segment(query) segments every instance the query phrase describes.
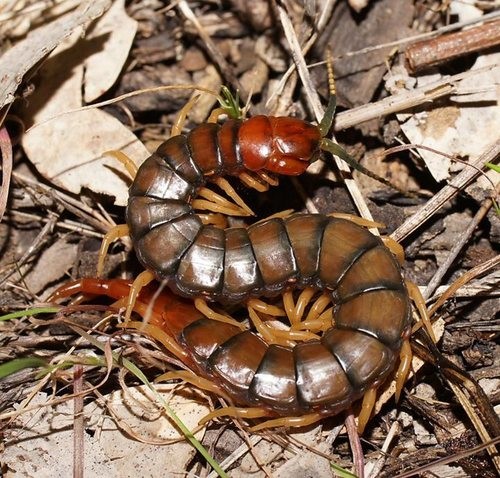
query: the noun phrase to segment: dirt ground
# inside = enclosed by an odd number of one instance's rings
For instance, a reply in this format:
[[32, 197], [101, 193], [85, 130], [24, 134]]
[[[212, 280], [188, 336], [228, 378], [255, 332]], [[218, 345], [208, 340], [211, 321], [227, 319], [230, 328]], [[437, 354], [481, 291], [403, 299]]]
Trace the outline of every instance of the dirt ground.
[[[500, 12], [497, 1], [371, 0], [309, 0], [95, 1], [8, 0], [0, 5], [0, 83], [2, 179], [0, 198], [0, 363], [1, 477], [90, 476], [138, 476], [324, 477], [333, 476], [408, 477], [494, 477], [500, 475], [500, 460], [496, 446], [500, 440], [499, 252], [500, 226], [498, 202], [500, 139]], [[123, 151], [137, 166], [169, 137], [184, 104], [197, 97], [180, 127], [184, 133], [206, 120], [218, 104], [216, 95], [223, 84], [238, 95], [246, 115], [292, 116], [319, 124], [332, 93], [325, 59], [333, 63], [337, 105], [334, 125], [328, 133], [358, 163], [394, 186], [380, 182], [326, 153], [301, 176], [283, 178], [266, 192], [258, 192], [232, 177], [230, 182], [256, 216], [226, 218], [226, 226], [245, 225], [286, 210], [324, 214], [341, 213], [364, 218], [366, 226], [400, 244], [404, 250], [403, 275], [426, 300], [413, 312], [415, 324], [428, 316], [434, 331], [416, 324], [410, 339], [414, 360], [399, 401], [395, 401], [392, 377], [380, 386], [373, 416], [359, 438], [352, 423], [360, 405], [302, 428], [283, 426], [258, 432], [249, 429], [259, 421], [220, 417], [198, 427], [200, 419], [226, 402], [172, 374], [168, 383], [150, 385], [162, 374], [183, 367], [150, 332], [123, 328], [124, 304], [92, 294], [75, 303], [47, 303], [52, 292], [70, 280], [95, 276], [103, 234], [124, 221], [130, 176], [112, 151]], [[103, 267], [105, 278], [134, 279], [142, 270], [128, 236], [112, 243]], [[241, 319], [244, 307], [220, 305], [220, 311]], [[281, 296], [266, 300], [283, 307]], [[184, 425], [170, 418], [172, 408]]]

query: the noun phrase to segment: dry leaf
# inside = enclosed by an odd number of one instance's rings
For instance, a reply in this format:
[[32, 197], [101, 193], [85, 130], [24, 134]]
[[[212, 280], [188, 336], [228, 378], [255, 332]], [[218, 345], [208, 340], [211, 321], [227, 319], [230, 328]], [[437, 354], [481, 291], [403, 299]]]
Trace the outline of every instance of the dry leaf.
[[100, 15], [111, 5], [111, 0], [89, 0], [81, 3], [78, 9], [30, 33], [25, 39], [3, 54], [0, 60], [0, 107], [14, 101], [15, 93], [25, 74], [56, 47], [62, 41], [78, 28], [83, 28]]
[[124, 206], [127, 201], [129, 180], [124, 168], [115, 158], [103, 157], [103, 153], [110, 150], [121, 150], [139, 164], [150, 155], [145, 147], [130, 130], [109, 114], [97, 109], [78, 111], [61, 115], [61, 113], [79, 108], [82, 104], [82, 86], [84, 71], [84, 65], [89, 49], [95, 43], [95, 39], [83, 39], [78, 35], [74, 35], [56, 50], [46, 62], [39, 75], [39, 86], [31, 97], [24, 119], [27, 124], [36, 124], [23, 137], [23, 145], [30, 160], [44, 177], [58, 186], [76, 194], [80, 193], [82, 188], [87, 188], [94, 192], [114, 196], [116, 204]]
[[[480, 56], [471, 70], [477, 69], [490, 65], [496, 65], [496, 67], [464, 80], [460, 84], [459, 91], [470, 101], [463, 105], [457, 101], [446, 106], [431, 108], [427, 111], [415, 114], [407, 121], [401, 127], [411, 143], [421, 144], [445, 153], [462, 157], [476, 157], [484, 151], [484, 146], [498, 136], [500, 120], [500, 109], [498, 105], [498, 86], [500, 82], [500, 53], [494, 53]], [[429, 151], [420, 150], [420, 154], [436, 181], [441, 181], [450, 177], [450, 170], [461, 169], [461, 165], [456, 166], [447, 158]], [[422, 81], [435, 81], [435, 75], [431, 77], [419, 78], [419, 87]], [[474, 93], [483, 95], [481, 102], [477, 102], [477, 96], [468, 96]], [[484, 90], [488, 90], [490, 101], [484, 101]], [[495, 100], [490, 100], [494, 94]]]
[[125, 10], [124, 0], [114, 1], [111, 8], [100, 18], [95, 27], [86, 38], [90, 40], [98, 40], [103, 48], [85, 59], [85, 78], [84, 97], [86, 104], [94, 101], [110, 88], [116, 81], [128, 57], [131, 46], [137, 30], [137, 22], [128, 16]]
[[104, 152], [110, 150], [120, 150], [140, 164], [149, 154], [145, 147], [132, 133], [115, 118], [99, 110], [95, 109], [67, 114], [34, 129], [27, 134], [23, 140], [23, 145], [28, 156], [41, 174], [52, 183], [76, 194], [80, 193], [82, 188], [87, 188], [97, 193], [102, 193], [115, 197], [115, 203], [122, 206], [127, 203], [129, 180], [122, 165], [112, 157], [103, 156]]
[[[168, 445], [149, 444], [135, 440], [123, 433], [109, 416], [109, 412], [95, 402], [85, 406], [83, 414], [85, 423], [84, 450], [85, 476], [105, 476], [109, 478], [119, 478], [141, 476], [153, 476], [172, 477], [177, 476], [177, 471], [185, 470], [196, 452], [192, 445], [184, 440]], [[46, 478], [71, 476], [67, 472], [73, 468], [73, 402], [69, 401], [52, 408], [43, 408], [21, 414], [9, 428], [10, 435], [4, 439], [5, 450], [2, 460], [11, 471], [6, 476]], [[158, 442], [179, 436], [177, 430], [163, 414], [158, 413], [158, 405], [151, 400], [151, 392], [143, 387], [112, 393], [106, 399], [125, 426], [144, 439]], [[209, 412], [208, 407], [174, 392], [170, 399], [173, 385], [158, 385], [157, 389], [188, 428], [193, 429], [201, 418]], [[48, 398], [41, 392], [32, 403], [44, 404]], [[201, 439], [205, 430], [201, 430], [196, 436]]]

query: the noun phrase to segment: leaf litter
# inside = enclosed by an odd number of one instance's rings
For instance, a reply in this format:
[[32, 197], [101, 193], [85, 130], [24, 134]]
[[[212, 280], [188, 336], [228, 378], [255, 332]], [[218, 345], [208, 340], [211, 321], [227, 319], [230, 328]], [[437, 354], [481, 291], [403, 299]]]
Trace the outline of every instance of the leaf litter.
[[[103, 204], [120, 223], [122, 210], [114, 207], [126, 204], [128, 178], [114, 159], [101, 157], [105, 151], [116, 149], [124, 151], [139, 164], [148, 154], [143, 143], [151, 144], [168, 134], [168, 130], [175, 114], [175, 110], [155, 112], [155, 100], [148, 102], [148, 109], [132, 115], [126, 105], [78, 111], [82, 106], [108, 95], [116, 96], [116, 87], [128, 92], [126, 84], [120, 84], [121, 80], [126, 78], [126, 72], [134, 69], [134, 61], [146, 69], [155, 66], [155, 56], [148, 64], [148, 58], [141, 57], [139, 62], [129, 51], [135, 34], [143, 39], [171, 32], [174, 39], [172, 48], [168, 55], [166, 74], [170, 66], [175, 72], [176, 61], [189, 53], [205, 60], [194, 64], [193, 78], [211, 78], [210, 89], [222, 81], [208, 69], [216, 65], [224, 81], [235, 87], [240, 77], [245, 90], [255, 87], [251, 108], [272, 113], [263, 106], [272, 95], [284, 93], [282, 99], [285, 111], [307, 117], [308, 110], [303, 101], [297, 101], [292, 85], [302, 85], [293, 72], [282, 91], [272, 91], [280, 84], [278, 80], [283, 71], [283, 65], [293, 65], [284, 40], [279, 42], [272, 60], [262, 55], [262, 47], [253, 46], [253, 41], [243, 36], [250, 28], [259, 33], [260, 42], [271, 44], [266, 34], [272, 24], [259, 29], [261, 15], [254, 14], [267, 2], [255, 2], [254, 11], [234, 1], [234, 13], [220, 16], [221, 11], [212, 11], [208, 3], [205, 10], [196, 10], [199, 26], [197, 30], [180, 18], [191, 10], [186, 2], [179, 2], [188, 7], [175, 11], [175, 4], [165, 6], [160, 2], [152, 7], [141, 2], [125, 11], [122, 2], [114, 2], [112, 9], [93, 26], [90, 21], [107, 8], [109, 2], [88, 2], [81, 6], [77, 12], [72, 11], [44, 28], [43, 21], [34, 21], [33, 17], [26, 16], [24, 23], [20, 23], [18, 14], [9, 32], [30, 31], [29, 23], [41, 25], [42, 35], [36, 37], [37, 29], [22, 40], [22, 33], [14, 46], [17, 52], [26, 51], [32, 55], [14, 55], [11, 48], [0, 60], [0, 72], [4, 72], [8, 81], [2, 80], [0, 97], [3, 105], [12, 103], [14, 93], [22, 78], [33, 81], [34, 92], [26, 95], [22, 105], [16, 104], [11, 111], [20, 117], [29, 130], [22, 138], [22, 144], [28, 159], [42, 175], [45, 183], [82, 198], [83, 204], [93, 205], [97, 198], [104, 197]], [[395, 136], [403, 140], [397, 128], [401, 129], [412, 143], [421, 143], [452, 155], [457, 154], [464, 158], [470, 157], [480, 165], [480, 160], [494, 162], [498, 156], [498, 150], [493, 143], [498, 140], [498, 103], [498, 61], [493, 53], [479, 54], [475, 63], [466, 73], [480, 70], [488, 63], [492, 68], [453, 84], [452, 96], [444, 92], [436, 105], [426, 104], [425, 94], [419, 101], [421, 111], [416, 113], [401, 106], [397, 109], [399, 124], [395, 125]], [[375, 216], [387, 214], [387, 208], [398, 209], [407, 219], [395, 232], [394, 236], [405, 241], [404, 245], [407, 250], [406, 272], [423, 288], [438, 266], [446, 260], [447, 250], [453, 243], [453, 236], [457, 234], [456, 223], [448, 225], [455, 216], [449, 213], [457, 210], [465, 223], [476, 206], [491, 195], [491, 183], [482, 180], [473, 183], [473, 187], [482, 189], [473, 196], [478, 203], [456, 196], [457, 188], [453, 184], [442, 187], [449, 193], [439, 202], [439, 195], [435, 195], [430, 201], [407, 206], [381, 205], [377, 197], [380, 186], [364, 191], [358, 200], [367, 204], [366, 210]], [[413, 397], [420, 397], [424, 400], [441, 400], [445, 403], [451, 403], [453, 398], [440, 390], [441, 385], [435, 382], [432, 377], [421, 372], [415, 367], [417, 374], [413, 380], [421, 381], [421, 387], [412, 389], [412, 381], [408, 385], [408, 394], [403, 404], [406, 412], [399, 412], [392, 407], [380, 405], [382, 419], [375, 422], [367, 437], [373, 444], [384, 448], [391, 456], [384, 458], [385, 472], [394, 477], [405, 468], [405, 464], [415, 467], [420, 463], [419, 459], [425, 456], [430, 463], [446, 450], [454, 454], [460, 450], [451, 446], [450, 433], [430, 425], [429, 414], [434, 413], [433, 419], [440, 418], [430, 409], [419, 408]], [[327, 422], [315, 428], [309, 440], [303, 445], [297, 445], [293, 439], [294, 433], [286, 434], [267, 435], [259, 444], [250, 446], [250, 453], [244, 452], [240, 464], [236, 458], [232, 463], [231, 476], [280, 476], [285, 473], [295, 475], [312, 473], [316, 476], [332, 476], [328, 462], [334, 460], [349, 468], [349, 452], [344, 436], [337, 437], [336, 427]], [[452, 358], [464, 365], [463, 357], [472, 357], [472, 344], [483, 341], [492, 344], [498, 357], [498, 346], [492, 342], [495, 316], [498, 312], [494, 299], [486, 299], [491, 292], [491, 281], [495, 282], [495, 272], [487, 271], [486, 280], [472, 278], [473, 282], [458, 290], [458, 298], [465, 297], [465, 301], [459, 299], [454, 308], [442, 311], [440, 320], [437, 326], [451, 330], [454, 323], [466, 322], [473, 330], [483, 330], [483, 332], [474, 332], [474, 339], [468, 347], [459, 348]], [[27, 284], [21, 282], [13, 288], [7, 281], [7, 291], [11, 294], [18, 289], [25, 287], [35, 293], [42, 292], [48, 284], [58, 280], [64, 273], [78, 278], [78, 269], [70, 270], [74, 262], [75, 246], [81, 240], [76, 233], [63, 238], [57, 228], [60, 220], [54, 220], [54, 228], [57, 239], [47, 242], [47, 251], [40, 250], [26, 276]], [[347, 43], [346, 51], [336, 50], [340, 41], [332, 45], [334, 56], [341, 54], [353, 54], [360, 60], [356, 73], [361, 80], [370, 85], [372, 103], [339, 112], [337, 119], [338, 125], [357, 114], [358, 110], [373, 118], [350, 136], [339, 129], [338, 133], [347, 144], [361, 142], [360, 138], [365, 139], [370, 149], [370, 143], [381, 143], [381, 130], [388, 127], [389, 123], [377, 124], [378, 119], [385, 115], [387, 98], [380, 94], [378, 85], [382, 69], [373, 70], [368, 63], [363, 64], [363, 55], [352, 51]], [[441, 181], [451, 176], [456, 178], [463, 174], [470, 174], [467, 167], [456, 177], [456, 170], [463, 167], [449, 163], [446, 158], [420, 150], [417, 157], [424, 160], [425, 164], [411, 157], [406, 158], [405, 174], [415, 175], [411, 183], [434, 192], [441, 188]], [[284, 26], [288, 17], [293, 31], [298, 33], [298, 44], [304, 44], [313, 31], [308, 29], [309, 24], [320, 18], [320, 12], [309, 5], [305, 12], [294, 2], [287, 2], [280, 21]], [[442, 476], [473, 476], [473, 469], [481, 469], [485, 478], [493, 465], [483, 456], [478, 456], [476, 461], [460, 461], [460, 467], [444, 465], [433, 471]], [[496, 246], [487, 229], [481, 228], [476, 234], [486, 248], [483, 256], [474, 259], [470, 245], [465, 250], [463, 259], [473, 266], [480, 264], [483, 258], [490, 257]], [[377, 29], [366, 25], [368, 31], [374, 32], [372, 38], [367, 34], [367, 47], [375, 47], [386, 42], [404, 46], [405, 37], [418, 36], [414, 25], [411, 31], [406, 23], [401, 42], [377, 36]], [[435, 241], [428, 244], [428, 249], [421, 253], [419, 247], [412, 247], [419, 233], [425, 232], [432, 222], [442, 225]], [[335, 207], [335, 198], [331, 204], [323, 199], [331, 196], [314, 195], [314, 176], [304, 181], [311, 201], [322, 212]], [[257, 68], [255, 63], [249, 62], [245, 71], [243, 52], [251, 51], [260, 51], [259, 81], [252, 82], [252, 68]], [[468, 295], [468, 291], [480, 290], [486, 297], [484, 304], [493, 304], [483, 310], [482, 317], [478, 317], [469, 311], [479, 301]], [[96, 458], [96, 463], [105, 459], [105, 454], [91, 443], [86, 434], [85, 451], [85, 463], [90, 466], [89, 455]], [[439, 293], [465, 270], [461, 264], [454, 261], [448, 275], [437, 289]], [[438, 34], [443, 19], [438, 15], [430, 20], [420, 13], [417, 8], [414, 12], [414, 22], [428, 23]], [[410, 96], [415, 85], [411, 85], [412, 77], [406, 76], [402, 83], [405, 87], [392, 95], [404, 105], [405, 98]], [[325, 3], [325, 11], [333, 11], [333, 19], [352, 15], [345, 5], [338, 6], [336, 11], [332, 1]], [[209, 444], [212, 435], [214, 450], [221, 441], [216, 436], [224, 437], [225, 431], [216, 424], [211, 424], [212, 430], [205, 438]], [[67, 409], [55, 411], [56, 415], [67, 416], [65, 442], [71, 439], [72, 410], [69, 404]], [[239, 439], [233, 442], [230, 449], [224, 449], [221, 462], [241, 446], [246, 449], [244, 432]], [[151, 476], [155, 476], [154, 470], [165, 470], [168, 465], [154, 462], [162, 452], [153, 456], [148, 463], [141, 462], [141, 466], [151, 466]], [[356, 27], [355, 22], [349, 29], [334, 20], [325, 31], [346, 28], [345, 41], [349, 39]], [[389, 438], [384, 422], [398, 418], [402, 425]], [[34, 459], [25, 451], [23, 456], [25, 469], [20, 476], [30, 476]], [[387, 171], [397, 179], [403, 155], [399, 154]], [[462, 419], [453, 414], [447, 418], [458, 422], [452, 433], [465, 437]], [[365, 22], [375, 21], [374, 8], [369, 7], [357, 18]], [[192, 459], [192, 453], [179, 469], [198, 469], [202, 464]], [[359, 99], [354, 89], [342, 85], [343, 77], [338, 78], [338, 90]], [[27, 77], [26, 73], [58, 45], [58, 47], [37, 69], [36, 75]], [[438, 75], [431, 78], [445, 84], [448, 73], [457, 70], [442, 68]], [[383, 57], [390, 69], [389, 76], [401, 72], [395, 64], [391, 65], [390, 55], [386, 52]], [[366, 456], [369, 467], [379, 466], [382, 457], [376, 454]], [[41, 433], [29, 419], [23, 426], [32, 431], [33, 441]], [[491, 364], [488, 380], [498, 380], [499, 368]], [[125, 450], [127, 445], [120, 443], [114, 451], [114, 457], [126, 465], [126, 460], [120, 460], [120, 446]], [[8, 211], [7, 218], [11, 227], [17, 224], [12, 220], [20, 211]], [[469, 449], [479, 442], [475, 434], [466, 442]], [[325, 74], [323, 68], [313, 70], [316, 75], [324, 83]], [[377, 8], [389, 8], [392, 4], [389, 0], [378, 2]], [[342, 208], [354, 213], [352, 202], [347, 199]], [[45, 418], [40, 420], [45, 426], [53, 421], [47, 409]], [[52, 264], [56, 262], [59, 255], [61, 263], [49, 273], [44, 272]], [[57, 456], [57, 452], [49, 447], [42, 453], [46, 456]], [[494, 185], [498, 184], [498, 174], [493, 171], [489, 176]], [[495, 396], [495, 382], [488, 386], [488, 396]], [[319, 455], [327, 456], [320, 466], [313, 458]], [[65, 471], [72, 465], [71, 450], [67, 458]], [[35, 38], [41, 48], [30, 53]], [[201, 122], [203, 115], [195, 108], [196, 122]], [[361, 76], [364, 68], [372, 73], [370, 78]], [[335, 183], [336, 193], [343, 197], [340, 184]], [[494, 224], [493, 210], [487, 215], [489, 223]], [[82, 24], [88, 32], [82, 39], [80, 28]], [[140, 142], [130, 130], [131, 125], [140, 136]], [[6, 333], [25, 333], [15, 327]], [[130, 417], [125, 417], [121, 423], [131, 425]], [[397, 439], [404, 451], [397, 447], [391, 445]], [[209, 26], [209, 38], [201, 34]], [[110, 219], [110, 214], [101, 208], [105, 218]], [[433, 92], [428, 92], [427, 101], [432, 101]], [[101, 476], [97, 469], [92, 468], [94, 476]], [[460, 19], [464, 22], [476, 20], [470, 17]], [[177, 444], [162, 448], [172, 448], [174, 455]], [[323, 54], [316, 54], [316, 59], [323, 60]], [[468, 176], [467, 183], [473, 182], [474, 176]], [[38, 323], [38, 334], [45, 329]], [[419, 84], [426, 79], [422, 76], [418, 76]], [[210, 109], [211, 98], [204, 110]], [[428, 388], [422, 396], [423, 384]], [[364, 45], [358, 44], [355, 49], [362, 49]], [[33, 295], [21, 295], [26, 300]], [[451, 2], [453, 9], [459, 2]], [[201, 35], [201, 42], [193, 40]], [[97, 433], [92, 429], [88, 428], [88, 433]], [[404, 420], [403, 413], [411, 418]], [[435, 137], [442, 141], [433, 143]], [[17, 151], [17, 161], [22, 156]], [[8, 456], [10, 446], [3, 456]], [[148, 113], [152, 120], [148, 125]], [[300, 52], [293, 51], [300, 58]], [[69, 216], [65, 210], [62, 216]], [[321, 87], [311, 86], [321, 91]], [[363, 94], [369, 94], [367, 90], [363, 90]], [[37, 226], [29, 222], [31, 228]], [[50, 350], [40, 350], [45, 354]], [[138, 452], [136, 448], [130, 456]], [[26, 89], [27, 82], [21, 85]], [[251, 453], [254, 446], [255, 456]], [[477, 243], [474, 237], [472, 245]], [[422, 420], [423, 426], [417, 425]], [[4, 26], [9, 33], [8, 25]], [[138, 431], [142, 428], [139, 422]], [[429, 173], [434, 177], [431, 181]], [[324, 33], [326, 39], [329, 33]], [[494, 320], [489, 322], [485, 318]]]

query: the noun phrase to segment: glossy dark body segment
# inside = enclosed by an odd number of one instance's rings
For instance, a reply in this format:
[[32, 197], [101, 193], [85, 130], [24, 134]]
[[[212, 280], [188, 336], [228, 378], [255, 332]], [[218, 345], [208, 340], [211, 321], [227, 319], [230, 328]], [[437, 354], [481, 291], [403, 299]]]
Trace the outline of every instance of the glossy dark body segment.
[[[211, 378], [231, 395], [237, 404], [258, 405], [277, 415], [299, 415], [313, 411], [328, 414], [340, 411], [384, 379], [393, 368], [403, 340], [408, 335], [410, 320], [410, 303], [398, 263], [379, 238], [352, 222], [313, 214], [295, 214], [286, 218], [267, 219], [245, 228], [220, 229], [202, 223], [190, 205], [198, 189], [212, 178], [224, 175], [237, 175], [247, 167], [257, 169], [258, 164], [272, 164], [271, 168], [289, 169], [288, 174], [298, 174], [303, 162], [317, 155], [317, 133], [312, 125], [288, 119], [257, 117], [252, 123], [229, 121], [223, 125], [203, 124], [184, 135], [170, 138], [141, 166], [132, 186], [127, 211], [127, 221], [138, 258], [160, 280], [165, 280], [174, 292], [187, 297], [201, 297], [220, 302], [243, 302], [251, 297], [276, 296], [290, 288], [309, 286], [330, 291], [335, 304], [334, 311], [335, 323], [319, 340], [301, 343], [292, 348], [266, 344], [256, 333], [206, 319], [188, 320], [184, 328], [176, 326], [176, 339], [190, 354], [198, 373]], [[293, 146], [302, 136], [306, 143]], [[277, 131], [286, 138], [276, 137]]]

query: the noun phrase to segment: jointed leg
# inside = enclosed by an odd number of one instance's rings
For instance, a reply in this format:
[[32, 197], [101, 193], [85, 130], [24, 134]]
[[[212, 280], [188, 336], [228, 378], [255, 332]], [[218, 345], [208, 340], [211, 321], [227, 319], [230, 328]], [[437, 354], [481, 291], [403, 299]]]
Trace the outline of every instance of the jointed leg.
[[358, 417], [358, 433], [362, 434], [369, 420], [373, 410], [376, 400], [376, 396], [377, 388], [370, 388], [364, 395], [359, 416]]
[[213, 225], [221, 229], [224, 229], [228, 227], [228, 222], [226, 216], [219, 213], [197, 213], [198, 217], [199, 217], [203, 224], [208, 225], [208, 224]]
[[228, 181], [224, 177], [220, 177], [215, 180], [215, 184], [216, 184], [238, 205], [250, 215], [254, 216], [255, 214], [239, 195], [237, 193]]
[[97, 277], [101, 277], [103, 272], [104, 266], [104, 262], [106, 258], [110, 245], [119, 238], [124, 237], [129, 235], [129, 230], [128, 225], [122, 224], [113, 227], [106, 233], [101, 244], [98, 258], [97, 273]]
[[313, 413], [305, 415], [296, 417], [284, 417], [273, 419], [268, 420], [250, 428], [250, 431], [254, 432], [259, 431], [266, 428], [285, 427], [304, 427], [315, 423], [323, 418], [320, 414], [316, 413]]
[[130, 288], [130, 292], [127, 298], [127, 306], [125, 314], [125, 321], [129, 321], [136, 301], [139, 294], [142, 289], [154, 280], [154, 276], [152, 272], [145, 270], [138, 275], [135, 279]]
[[247, 419], [258, 418], [269, 416], [269, 412], [262, 408], [253, 407], [251, 408], [243, 408], [230, 406], [215, 410], [204, 417], [200, 420], [199, 424], [202, 425], [215, 418], [219, 417], [228, 416], [236, 418], [243, 418]]
[[244, 325], [230, 316], [218, 312], [211, 308], [204, 299], [196, 298], [194, 301], [195, 308], [203, 314], [209, 319], [230, 324], [239, 328], [242, 330], [246, 329]]
[[201, 377], [197, 375], [193, 372], [188, 370], [179, 370], [177, 371], [170, 371], [163, 374], [156, 378], [154, 382], [161, 382], [169, 380], [174, 380], [178, 379], [191, 384], [201, 389], [209, 392], [219, 396], [229, 401], [229, 398], [225, 392], [211, 381], [205, 378]]
[[395, 380], [396, 384], [396, 388], [395, 393], [396, 401], [399, 401], [401, 393], [409, 373], [411, 366], [412, 359], [413, 355], [410, 344], [409, 339], [403, 340], [403, 343], [400, 352], [400, 364], [396, 373]]
[[258, 191], [259, 192], [266, 192], [269, 188], [269, 184], [261, 181], [259, 177], [247, 171], [242, 171], [238, 176], [242, 183], [249, 187]]
[[175, 339], [168, 334], [160, 327], [140, 321], [129, 321], [117, 326], [128, 329], [134, 329], [156, 340], [160, 343], [175, 357], [182, 361], [189, 360], [189, 354], [179, 345]]
[[233, 216], [248, 216], [253, 214], [251, 210], [247, 206], [244, 208], [233, 203], [208, 188], [203, 187], [198, 190], [198, 196], [206, 199], [195, 199], [192, 203], [193, 208], [208, 210], [215, 212]]
[[398, 261], [401, 266], [404, 262], [405, 256], [403, 247], [396, 241], [394, 239], [389, 236], [384, 236], [383, 235], [382, 240], [383, 241], [385, 246], [395, 255]]
[[171, 132], [171, 136], [176, 136], [181, 134], [187, 116], [194, 105], [198, 99], [200, 95], [195, 95], [185, 104], [179, 112], [177, 116], [176, 120], [172, 127]]
[[[405, 281], [410, 296], [418, 311], [421, 322], [432, 340], [435, 344], [437, 342], [431, 322], [429, 317], [427, 308], [425, 304], [425, 300], [420, 292], [418, 286], [410, 281]], [[417, 331], [416, 327], [421, 325], [417, 324], [416, 325], [412, 331], [413, 333], [416, 329]]]
[[137, 176], [138, 167], [134, 161], [127, 155], [121, 151], [117, 150], [110, 150], [103, 153], [105, 155], [113, 157], [122, 163], [130, 176], [133, 179]]

